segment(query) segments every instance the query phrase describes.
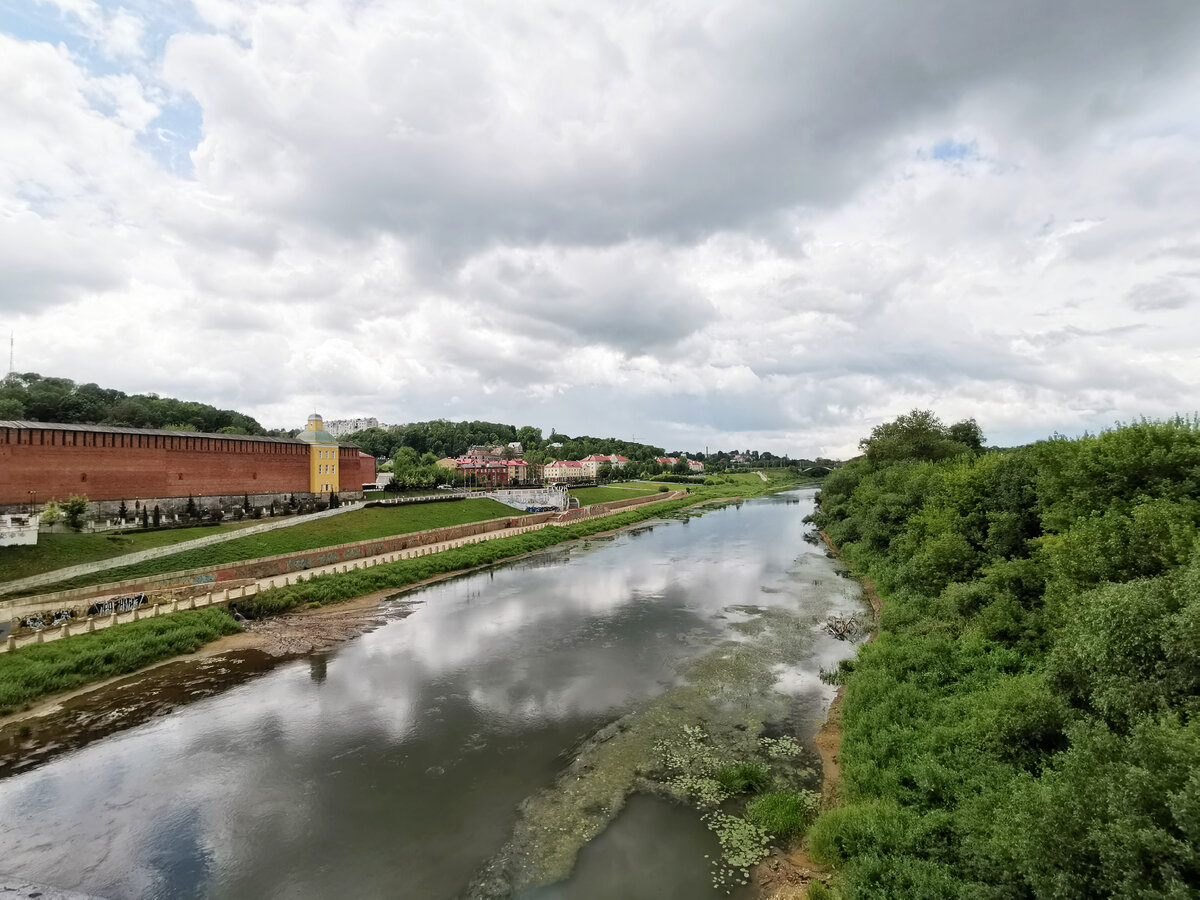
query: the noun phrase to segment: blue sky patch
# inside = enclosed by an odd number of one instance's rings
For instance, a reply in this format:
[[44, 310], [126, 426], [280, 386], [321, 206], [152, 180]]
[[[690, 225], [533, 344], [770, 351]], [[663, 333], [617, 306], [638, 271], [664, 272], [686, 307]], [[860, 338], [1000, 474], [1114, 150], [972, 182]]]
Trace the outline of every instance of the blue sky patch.
[[976, 141], [960, 142], [947, 138], [936, 143], [930, 153], [932, 158], [946, 162], [958, 161], [978, 157], [978, 147]]

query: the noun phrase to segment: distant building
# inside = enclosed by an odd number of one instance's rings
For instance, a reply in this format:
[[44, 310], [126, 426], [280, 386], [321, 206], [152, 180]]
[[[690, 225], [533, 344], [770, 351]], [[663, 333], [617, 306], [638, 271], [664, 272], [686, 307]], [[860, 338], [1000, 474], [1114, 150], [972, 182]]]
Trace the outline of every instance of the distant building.
[[629, 462], [628, 458], [618, 455], [591, 455], [580, 461], [588, 477], [594, 478], [597, 477], [600, 467], [606, 464], [610, 465], [614, 468], [624, 468]]
[[489, 445], [476, 445], [470, 447], [465, 455], [467, 458], [476, 459], [485, 459], [498, 460], [502, 458], [504, 450], [503, 446], [497, 445], [493, 446]]
[[382, 427], [377, 418], [371, 417], [367, 418], [359, 418], [332, 420], [325, 422], [325, 430], [334, 437], [341, 437], [371, 428]]
[[543, 466], [543, 478], [547, 484], [587, 480], [589, 478], [582, 462], [571, 460], [558, 460]]
[[508, 479], [510, 484], [527, 484], [538, 480], [537, 471], [539, 467], [532, 465], [521, 459], [512, 459], [503, 461], [508, 469]]
[[438, 466], [456, 471], [456, 473], [466, 478], [471, 485], [489, 487], [504, 486], [510, 484], [510, 468], [506, 461], [468, 457], [453, 458], [448, 457], [437, 461]]
[[694, 473], [702, 473], [705, 468], [704, 463], [696, 460], [688, 460], [689, 470]]

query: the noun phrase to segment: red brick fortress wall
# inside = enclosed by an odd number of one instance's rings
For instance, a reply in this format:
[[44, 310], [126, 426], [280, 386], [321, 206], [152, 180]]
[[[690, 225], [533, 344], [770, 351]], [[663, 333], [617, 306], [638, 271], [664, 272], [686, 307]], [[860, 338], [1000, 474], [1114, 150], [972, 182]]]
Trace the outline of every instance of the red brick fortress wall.
[[374, 458], [360, 453], [358, 447], [348, 446], [340, 446], [338, 452], [338, 460], [339, 490], [345, 492], [357, 492], [362, 490], [362, 484], [373, 483], [376, 477], [375, 464]]
[[0, 504], [44, 503], [51, 499], [65, 499], [71, 494], [86, 494], [91, 501], [156, 497], [307, 492], [309, 484], [309, 449], [303, 443], [202, 435], [68, 430], [62, 426], [41, 429], [34, 426], [26, 428], [0, 427]]

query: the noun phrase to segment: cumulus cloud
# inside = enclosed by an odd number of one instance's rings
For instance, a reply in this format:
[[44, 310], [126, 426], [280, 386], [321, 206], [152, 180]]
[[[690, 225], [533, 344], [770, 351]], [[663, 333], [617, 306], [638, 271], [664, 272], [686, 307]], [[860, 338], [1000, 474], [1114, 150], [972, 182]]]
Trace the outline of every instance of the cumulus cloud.
[[[56, 0], [41, 7], [95, 52], [10, 29], [0, 20], [0, 207], [0, 308], [11, 315], [28, 368], [243, 407], [274, 425], [292, 424], [315, 405], [331, 416], [370, 414], [391, 421], [463, 415], [630, 436], [677, 448], [755, 445], [800, 454], [849, 452], [872, 425], [916, 405], [937, 407], [947, 419], [973, 415], [1000, 442], [1107, 424], [1114, 418], [1173, 412], [1200, 383], [1197, 324], [1189, 318], [1200, 239], [1200, 144], [1193, 127], [1200, 6], [1175, 0], [1147, 9], [1115, 0], [979, 7], [922, 0], [891, 11], [860, 0], [814, 8], [755, 2], [573, 7], [466, 2], [453, 8], [376, 0], [195, 0], [191, 7]], [[193, 133], [189, 167], [165, 162], [150, 152], [169, 129], [170, 159]], [[138, 372], [113, 366], [112, 346], [137, 348]]]

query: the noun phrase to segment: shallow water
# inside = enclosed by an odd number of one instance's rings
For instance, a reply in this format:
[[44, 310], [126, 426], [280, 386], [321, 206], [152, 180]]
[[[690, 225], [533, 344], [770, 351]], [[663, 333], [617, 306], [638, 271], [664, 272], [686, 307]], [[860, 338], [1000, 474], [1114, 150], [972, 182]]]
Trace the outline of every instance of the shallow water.
[[[853, 649], [818, 633], [826, 613], [861, 610], [859, 591], [818, 548], [802, 542], [802, 517], [811, 510], [811, 491], [766, 498], [571, 546], [404, 594], [393, 602], [395, 619], [332, 652], [289, 663], [227, 690], [0, 782], [0, 870], [108, 897], [324, 897], [342, 895], [454, 898], [511, 837], [521, 802], [552, 785], [583, 741], [601, 727], [680, 683], [680, 664], [703, 653], [764, 607], [798, 613], [814, 632], [803, 657], [779, 668], [776, 688], [792, 697], [785, 726], [809, 742], [833, 693], [815, 677]], [[634, 796], [609, 829], [581, 852], [571, 879], [536, 895], [552, 898], [713, 895], [702, 857], [716, 845], [692, 811], [656, 799]], [[640, 852], [671, 823], [670, 851]], [[619, 888], [606, 882], [619, 870], [629, 875]]]

